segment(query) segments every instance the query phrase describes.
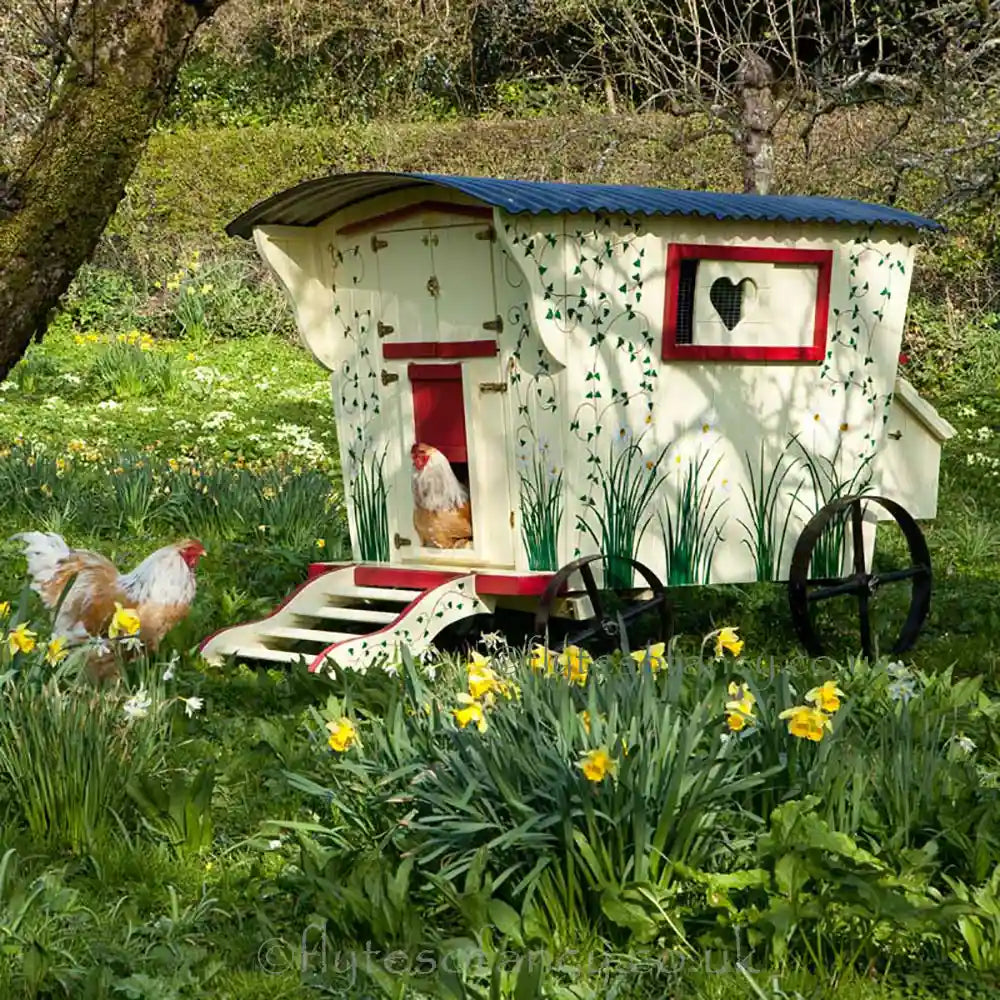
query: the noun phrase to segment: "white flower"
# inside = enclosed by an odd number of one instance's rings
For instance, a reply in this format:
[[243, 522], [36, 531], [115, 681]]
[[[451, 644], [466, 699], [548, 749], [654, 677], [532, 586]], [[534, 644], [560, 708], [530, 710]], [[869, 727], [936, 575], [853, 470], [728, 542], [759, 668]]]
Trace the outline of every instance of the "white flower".
[[80, 376], [72, 373], [64, 373], [61, 377], [63, 381], [74, 386], [80, 384], [82, 380]]
[[175, 651], [172, 655], [163, 676], [163, 681], [167, 682], [173, 679], [175, 675], [175, 671], [179, 661], [179, 654]]
[[203, 708], [204, 702], [202, 698], [196, 696], [192, 696], [187, 698], [183, 698], [179, 699], [185, 703], [185, 714], [189, 717], [191, 717]]
[[98, 403], [98, 409], [107, 410], [111, 410], [119, 408], [121, 404], [114, 400], [105, 400]]
[[151, 700], [148, 696], [144, 688], [140, 688], [136, 695], [132, 696], [125, 703], [123, 711], [125, 715], [129, 720], [144, 718], [148, 715], [148, 711], [151, 704]]
[[268, 841], [268, 850], [276, 850], [280, 848], [282, 843], [280, 839], [273, 839]]
[[888, 691], [890, 698], [894, 701], [899, 701], [906, 702], [913, 697], [916, 692], [915, 682], [911, 679], [900, 679], [892, 682], [889, 686]]
[[908, 678], [910, 675], [909, 671], [901, 661], [892, 661], [887, 666], [887, 674], [895, 679], [899, 679]]
[[966, 754], [971, 754], [976, 750], [976, 745], [973, 740], [963, 735], [955, 738], [955, 741], [958, 747]]

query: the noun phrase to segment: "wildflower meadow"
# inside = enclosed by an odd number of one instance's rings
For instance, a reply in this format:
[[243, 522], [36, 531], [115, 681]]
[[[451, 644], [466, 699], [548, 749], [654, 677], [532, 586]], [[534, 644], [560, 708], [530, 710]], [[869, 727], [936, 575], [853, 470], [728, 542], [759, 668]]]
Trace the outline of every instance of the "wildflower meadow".
[[[933, 368], [935, 326], [917, 310], [913, 378], [960, 432], [944, 449], [939, 517], [925, 529], [935, 565], [934, 605], [919, 644], [905, 655], [860, 659], [843, 640], [827, 658], [809, 659], [795, 642], [781, 586], [676, 588], [673, 631], [602, 655], [584, 645], [517, 644], [498, 621], [415, 659], [405, 648], [380, 669], [329, 678], [295, 667], [209, 666], [196, 655], [199, 642], [219, 628], [266, 615], [320, 562], [350, 558], [329, 380], [278, 320], [273, 287], [254, 290], [244, 271], [208, 254], [186, 254], [148, 285], [149, 300], [122, 305], [106, 272], [86, 269], [43, 342], [33, 345], [0, 390], [0, 996], [163, 999], [336, 997], [428, 1000], [840, 998], [847, 1000], [989, 997], [1000, 987], [1000, 673], [995, 599], [1000, 538], [995, 347], [982, 346], [953, 377]], [[106, 630], [79, 648], [53, 637], [52, 617], [29, 586], [15, 532], [53, 531], [130, 569], [163, 543], [194, 536], [206, 545], [191, 611], [153, 654], [139, 643], [140, 612], [119, 602]], [[114, 679], [95, 685], [86, 666], [93, 655], [114, 661]], [[901, 541], [881, 528], [876, 559], [891, 559]]]

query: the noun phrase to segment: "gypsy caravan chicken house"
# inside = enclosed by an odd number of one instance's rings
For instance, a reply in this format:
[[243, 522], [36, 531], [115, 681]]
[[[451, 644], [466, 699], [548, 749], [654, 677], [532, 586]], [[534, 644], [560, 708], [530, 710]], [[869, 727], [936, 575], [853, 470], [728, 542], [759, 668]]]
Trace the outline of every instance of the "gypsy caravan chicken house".
[[[397, 640], [423, 645], [448, 621], [492, 609], [506, 598], [537, 599], [559, 569], [584, 556], [604, 555], [603, 587], [645, 587], [651, 574], [667, 585], [786, 580], [803, 530], [833, 498], [868, 493], [886, 497], [912, 519], [935, 517], [941, 443], [955, 432], [896, 372], [918, 234], [939, 224], [894, 208], [827, 198], [742, 195], [392, 173], [357, 173], [311, 181], [266, 199], [229, 225], [228, 234], [252, 239], [287, 291], [304, 344], [330, 373], [354, 563], [323, 569], [268, 621], [230, 628], [204, 643], [206, 656], [237, 652], [278, 660], [306, 654], [314, 666], [362, 665]], [[807, 561], [815, 578], [839, 578], [857, 548], [870, 568], [876, 520], [896, 510], [878, 503], [854, 529], [816, 547]]]

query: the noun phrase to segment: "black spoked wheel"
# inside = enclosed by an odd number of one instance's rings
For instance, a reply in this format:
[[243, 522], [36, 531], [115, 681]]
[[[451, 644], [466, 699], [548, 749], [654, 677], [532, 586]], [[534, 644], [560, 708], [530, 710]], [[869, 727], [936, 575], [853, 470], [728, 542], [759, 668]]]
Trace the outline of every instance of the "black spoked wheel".
[[[916, 522], [901, 505], [884, 497], [869, 495], [856, 495], [835, 500], [817, 512], [804, 528], [793, 554], [789, 575], [789, 600], [792, 620], [800, 641], [812, 656], [824, 656], [824, 649], [815, 624], [815, 613], [819, 603], [848, 595], [856, 600], [861, 654], [870, 661], [875, 653], [876, 638], [872, 610], [878, 591], [886, 585], [909, 581], [911, 586], [908, 610], [895, 638], [883, 652], [899, 654], [913, 647], [929, 610], [932, 586], [932, 571], [929, 551], [923, 534]], [[868, 572], [863, 533], [865, 505], [877, 504], [890, 514], [901, 530], [909, 551], [909, 567], [885, 572]], [[846, 576], [809, 577], [815, 555], [822, 559], [823, 550], [841, 552], [840, 545], [829, 543], [838, 532], [843, 546], [850, 540], [853, 572]]]
[[[561, 644], [586, 646], [589, 651], [595, 652], [621, 648], [624, 639], [630, 649], [637, 648], [629, 640], [630, 630], [648, 615], [655, 615], [654, 636], [662, 642], [670, 637], [671, 617], [667, 592], [659, 578], [645, 565], [633, 559], [616, 559], [617, 564], [629, 564], [644, 580], [652, 596], [646, 596], [643, 591], [619, 590], [603, 590], [598, 587], [592, 568], [593, 563], [606, 560], [603, 555], [591, 555], [571, 562], [557, 572], [541, 597], [534, 624], [535, 634], [548, 644], [557, 622], [563, 622], [552, 614], [558, 603], [570, 596], [587, 596], [593, 613], [589, 618], [572, 620], [562, 628]], [[568, 587], [570, 580], [577, 574], [582, 582], [583, 592]]]

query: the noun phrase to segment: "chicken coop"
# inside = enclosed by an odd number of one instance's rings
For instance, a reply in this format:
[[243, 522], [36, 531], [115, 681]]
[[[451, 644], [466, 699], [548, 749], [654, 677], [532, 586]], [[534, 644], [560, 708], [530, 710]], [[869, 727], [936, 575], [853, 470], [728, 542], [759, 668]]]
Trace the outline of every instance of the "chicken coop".
[[[900, 352], [917, 239], [941, 224], [896, 208], [834, 198], [738, 194], [366, 171], [315, 179], [266, 198], [228, 225], [227, 234], [252, 241], [287, 293], [304, 345], [329, 374], [352, 549], [349, 563], [312, 565], [308, 578], [270, 617], [224, 629], [203, 642], [202, 655], [286, 662], [305, 658], [313, 670], [364, 669], [405, 644], [417, 655], [452, 624], [507, 608], [530, 615], [541, 634], [560, 624], [571, 641], [622, 636], [636, 616], [665, 611], [672, 587], [766, 581], [787, 583], [790, 614], [808, 651], [824, 650], [813, 614], [821, 601], [847, 595], [856, 602], [861, 650], [870, 656], [875, 645], [871, 608], [882, 585], [909, 587], [908, 609], [892, 627], [891, 648], [900, 652], [914, 643], [929, 608], [932, 575], [928, 547], [917, 522], [936, 516], [940, 447], [955, 431], [901, 375]], [[875, 571], [875, 530], [885, 520], [896, 523], [908, 555], [896, 569]]]

